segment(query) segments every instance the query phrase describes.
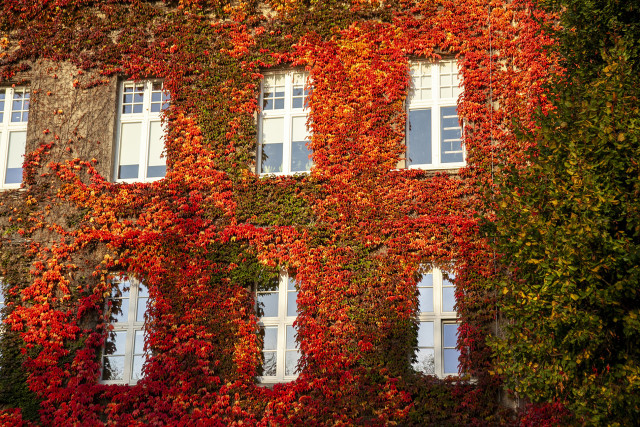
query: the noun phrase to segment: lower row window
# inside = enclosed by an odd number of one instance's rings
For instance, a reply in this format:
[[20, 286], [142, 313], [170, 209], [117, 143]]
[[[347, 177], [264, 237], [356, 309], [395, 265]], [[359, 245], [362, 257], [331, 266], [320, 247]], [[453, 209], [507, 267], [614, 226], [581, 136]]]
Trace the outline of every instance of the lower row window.
[[460, 352], [457, 348], [458, 329], [457, 316], [455, 309], [455, 288], [453, 275], [434, 268], [433, 270], [422, 275], [417, 285], [418, 295], [418, 318], [419, 322], [417, 347], [416, 352], [416, 360], [413, 366], [415, 370], [431, 375], [435, 375], [441, 377], [458, 374]]
[[144, 318], [149, 302], [149, 295], [146, 286], [141, 282], [132, 278], [120, 278], [115, 281], [111, 296], [108, 301], [107, 308], [112, 328], [105, 343], [103, 352], [101, 381], [107, 383], [123, 383], [134, 384], [144, 375], [142, 370], [145, 359], [144, 345], [145, 341]]
[[[419, 328], [414, 369], [429, 375], [444, 376], [458, 374], [460, 352], [457, 348], [458, 326], [455, 308], [455, 286], [451, 277], [437, 268], [422, 275], [417, 286], [419, 303], [418, 312]], [[106, 308], [112, 326], [103, 349], [101, 383], [135, 384], [143, 375], [143, 365], [146, 357], [144, 349], [145, 338], [144, 325], [145, 313], [149, 305], [149, 294], [145, 284], [132, 278], [118, 278], [115, 283]], [[263, 363], [259, 382], [272, 383], [291, 381], [297, 377], [300, 354], [294, 322], [297, 316], [297, 300], [298, 292], [295, 279], [286, 273], [282, 273], [271, 280], [259, 283], [256, 294], [256, 307], [259, 318], [260, 333], [263, 340]], [[2, 305], [2, 294], [0, 294], [0, 308]]]
[[264, 383], [284, 382], [297, 378], [297, 366], [300, 355], [297, 340], [297, 335], [293, 324], [297, 316], [297, 291], [295, 279], [284, 273], [269, 282], [258, 285], [256, 302], [258, 315], [260, 319], [260, 329], [263, 340], [263, 359], [262, 374], [259, 380]]

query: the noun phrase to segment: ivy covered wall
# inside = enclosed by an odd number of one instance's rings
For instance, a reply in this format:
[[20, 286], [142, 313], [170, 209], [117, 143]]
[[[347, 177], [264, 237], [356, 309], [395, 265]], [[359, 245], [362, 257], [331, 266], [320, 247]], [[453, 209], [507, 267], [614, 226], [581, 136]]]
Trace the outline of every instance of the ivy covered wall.
[[[494, 291], [481, 278], [491, 276], [494, 255], [479, 228], [479, 217], [492, 218], [495, 173], [527, 164], [524, 148], [512, 134], [512, 117], [531, 128], [534, 108], [548, 108], [543, 85], [555, 61], [540, 50], [551, 42], [538, 26], [551, 18], [524, 1], [233, 1], [198, 0], [162, 1], [8, 0], [0, 11], [0, 75], [4, 84], [30, 84], [32, 94], [23, 189], [0, 193], [2, 265], [7, 303], [1, 367], [3, 374], [0, 417], [2, 423], [83, 424], [170, 424], [208, 422], [223, 424], [477, 424], [514, 422], [513, 414], [499, 405], [502, 379], [496, 374], [486, 338], [498, 328]], [[463, 123], [467, 168], [440, 173], [396, 167], [404, 159], [408, 62], [412, 59], [434, 60], [456, 56], [465, 88], [457, 110]], [[308, 70], [314, 87], [309, 99], [314, 167], [309, 175], [260, 178], [255, 175], [257, 100], [263, 71], [287, 67]], [[165, 179], [149, 183], [113, 184], [112, 167], [117, 80], [162, 78], [172, 102], [165, 115], [167, 172]], [[411, 359], [416, 341], [417, 277], [434, 266], [456, 274], [462, 380], [440, 380], [412, 371]], [[103, 308], [112, 288], [110, 278], [124, 272], [144, 280], [154, 302], [146, 316], [148, 361], [143, 379], [133, 386], [99, 384], [100, 354], [109, 327]], [[299, 378], [269, 389], [256, 384], [262, 357], [254, 292], [257, 279], [275, 275], [282, 267], [295, 276], [299, 287], [297, 329], [301, 354]]]

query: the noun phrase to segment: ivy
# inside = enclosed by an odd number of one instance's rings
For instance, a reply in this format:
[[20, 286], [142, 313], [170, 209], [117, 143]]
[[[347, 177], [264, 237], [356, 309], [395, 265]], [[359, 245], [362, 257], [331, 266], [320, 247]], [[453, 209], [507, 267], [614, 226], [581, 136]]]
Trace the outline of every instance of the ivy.
[[[78, 95], [105, 93], [117, 75], [133, 79], [162, 78], [171, 95], [171, 106], [165, 115], [167, 176], [153, 183], [108, 183], [100, 173], [103, 159], [85, 158], [78, 146], [98, 147], [100, 141], [70, 129], [68, 119], [83, 108], [79, 104], [33, 120], [29, 129], [46, 125], [46, 133], [28, 138], [35, 145], [26, 156], [24, 191], [2, 193], [4, 250], [28, 255], [24, 262], [6, 269], [21, 270], [25, 277], [4, 323], [20, 338], [26, 357], [22, 371], [34, 401], [0, 413], [1, 422], [21, 423], [37, 404], [42, 424], [148, 424], [213, 423], [373, 425], [423, 423], [485, 424], [511, 421], [494, 399], [503, 377], [490, 375], [494, 360], [485, 339], [496, 325], [496, 294], [485, 285], [494, 272], [492, 247], [479, 231], [480, 217], [493, 222], [494, 173], [528, 164], [525, 143], [515, 138], [511, 118], [517, 115], [529, 129], [534, 128], [534, 108], [550, 109], [544, 84], [558, 60], [539, 49], [552, 41], [540, 28], [555, 16], [524, 1], [309, 1], [289, 0], [229, 2], [216, 0], [144, 1], [8, 1], [0, 9], [0, 75], [4, 82], [23, 80], [36, 71]], [[396, 168], [404, 156], [409, 58], [436, 60], [445, 55], [458, 57], [466, 91], [457, 111], [464, 121], [468, 166], [455, 175]], [[309, 175], [263, 178], [254, 176], [259, 88], [263, 70], [284, 66], [308, 70], [314, 87], [309, 99], [314, 167]], [[420, 271], [438, 266], [456, 273], [463, 378], [443, 381], [413, 372], [410, 363], [416, 341], [416, 283]], [[110, 279], [124, 272], [145, 281], [154, 303], [146, 318], [148, 360], [144, 378], [133, 387], [98, 384], [100, 351], [110, 328], [103, 307], [112, 287]], [[274, 277], [281, 268], [295, 275], [299, 287], [297, 329], [302, 354], [297, 380], [268, 389], [255, 383], [262, 357], [253, 291], [257, 281]], [[33, 94], [35, 107], [70, 99], [46, 90]]]

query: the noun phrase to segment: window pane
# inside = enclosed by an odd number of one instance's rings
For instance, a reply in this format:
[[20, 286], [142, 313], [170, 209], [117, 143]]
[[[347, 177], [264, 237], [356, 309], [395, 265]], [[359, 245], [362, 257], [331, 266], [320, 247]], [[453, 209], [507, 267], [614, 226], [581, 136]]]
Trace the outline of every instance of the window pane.
[[285, 355], [285, 375], [288, 376], [296, 374], [298, 359], [299, 361], [300, 353], [297, 351], [287, 351]]
[[418, 312], [434, 312], [433, 287], [433, 273], [430, 272], [422, 275], [420, 281], [417, 285], [419, 294], [418, 295]]
[[116, 323], [128, 322], [129, 304], [129, 298], [124, 298], [120, 299], [112, 299], [111, 318], [111, 322]]
[[297, 172], [310, 171], [313, 164], [312, 157], [312, 151], [308, 148], [307, 143], [309, 141], [292, 141], [291, 154], [291, 172]]
[[419, 322], [418, 337], [418, 347], [434, 347], [434, 327], [433, 322]]
[[118, 178], [123, 179], [138, 178], [139, 174], [138, 174], [140, 151], [140, 140], [142, 124], [138, 122], [136, 123], [123, 123], [121, 127], [119, 165]]
[[138, 380], [143, 378], [143, 374], [142, 370], [144, 363], [144, 356], [134, 356], [133, 358], [132, 375], [132, 379], [134, 380]]
[[311, 170], [312, 161], [311, 160], [311, 150], [307, 148], [307, 144], [311, 139], [311, 135], [307, 128], [307, 116], [302, 117], [293, 117], [291, 120], [291, 125], [292, 129], [291, 136], [292, 145], [291, 150], [291, 171], [294, 172], [306, 171]]
[[455, 311], [455, 288], [447, 287], [442, 289], [442, 299], [443, 297], [442, 306], [442, 310], [446, 312], [450, 312]]
[[418, 288], [419, 292], [418, 305], [418, 312], [434, 312], [433, 303], [433, 288], [420, 287], [422, 288]]
[[149, 302], [149, 298], [147, 297], [143, 297], [138, 299], [136, 317], [136, 322], [144, 322], [144, 316], [147, 310]]
[[257, 298], [257, 311], [259, 317], [278, 317], [278, 293], [258, 293]]
[[277, 335], [278, 329], [277, 327], [263, 327], [264, 337], [264, 343], [263, 350], [277, 350], [277, 343], [278, 339]]
[[453, 349], [444, 349], [444, 374], [457, 374], [459, 366], [459, 361], [458, 361], [460, 354], [459, 350]]
[[407, 128], [408, 138], [408, 164], [432, 164], [431, 152], [432, 148], [431, 137], [431, 109], [416, 109], [409, 111], [408, 130]]
[[455, 311], [455, 284], [446, 278], [445, 274], [443, 274], [443, 278], [442, 301], [442, 311]]
[[461, 143], [461, 128], [458, 121], [457, 111], [457, 107], [441, 107], [441, 162], [446, 163], [463, 162], [463, 153]]
[[120, 331], [116, 332], [110, 332], [106, 340], [104, 354], [107, 355], [124, 355], [126, 346], [126, 331]]
[[6, 89], [0, 89], [0, 122], [1, 124], [4, 120], [5, 98], [6, 100]]
[[7, 163], [5, 183], [7, 184], [22, 183], [22, 167], [24, 158], [26, 143], [26, 131], [17, 131], [15, 132], [10, 132], [9, 137], [9, 145]]
[[419, 349], [416, 353], [416, 361], [413, 365], [413, 367], [416, 371], [420, 371], [426, 374], [435, 374], [435, 356], [434, 349]]
[[286, 349], [289, 350], [297, 349], [298, 348], [296, 340], [296, 337], [297, 333], [294, 327], [290, 325], [286, 325]]
[[293, 291], [288, 291], [287, 294], [287, 316], [297, 316], [297, 292]]
[[409, 94], [410, 101], [425, 100], [431, 100], [431, 64], [427, 62], [418, 62], [416, 63], [412, 63], [410, 67], [411, 83]]
[[278, 143], [274, 144], [262, 144], [262, 152], [261, 173], [269, 173], [282, 172], [283, 162], [283, 143]]
[[134, 349], [134, 354], [144, 354], [144, 331], [140, 330], [136, 330], [135, 332]]
[[264, 359], [263, 366], [263, 376], [275, 376], [277, 371], [277, 356], [276, 352], [263, 352]]
[[124, 380], [124, 370], [125, 356], [109, 356], [107, 357], [103, 357], [103, 365], [102, 380]]
[[148, 160], [147, 177], [151, 178], [164, 177], [166, 173], [166, 163], [162, 155], [164, 148], [163, 136], [164, 134], [161, 122], [157, 121], [150, 122]]
[[446, 323], [448, 324], [443, 324], [443, 343], [445, 348], [455, 348], [457, 344], [458, 332], [458, 324], [450, 323]]

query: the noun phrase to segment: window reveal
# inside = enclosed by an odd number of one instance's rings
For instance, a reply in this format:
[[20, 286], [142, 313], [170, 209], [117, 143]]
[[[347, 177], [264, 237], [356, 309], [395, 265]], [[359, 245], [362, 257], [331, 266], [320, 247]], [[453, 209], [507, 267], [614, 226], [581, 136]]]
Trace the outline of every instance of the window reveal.
[[465, 162], [462, 144], [462, 129], [459, 123], [456, 102], [462, 91], [455, 60], [444, 60], [436, 62], [419, 61], [411, 63], [410, 67], [411, 83], [407, 104], [408, 116], [406, 135], [407, 139], [407, 164], [411, 167], [430, 169], [458, 167], [464, 166]]
[[18, 188], [22, 180], [23, 164], [26, 145], [26, 138], [30, 99], [30, 93], [29, 89], [22, 87], [16, 87], [14, 88], [0, 88], [0, 166], [0, 188]]
[[435, 268], [432, 272], [423, 274], [420, 281], [417, 285], [418, 293], [418, 318], [419, 322], [418, 335], [418, 343], [416, 351], [416, 361], [413, 366], [416, 370], [427, 374], [441, 377], [458, 374], [458, 360], [460, 353], [456, 348], [457, 344], [458, 326], [456, 322], [457, 315], [455, 311], [455, 284], [447, 278], [447, 274]]
[[131, 278], [117, 280], [117, 287], [113, 288], [112, 294], [108, 301], [107, 308], [112, 329], [109, 333], [103, 349], [101, 381], [107, 383], [133, 384], [143, 377], [142, 368], [145, 360], [144, 345], [144, 318], [149, 302], [148, 290], [143, 283]]
[[265, 73], [260, 97], [261, 113], [259, 119], [259, 128], [258, 173], [263, 174], [288, 174], [309, 171], [312, 165], [311, 152], [307, 146], [310, 140], [310, 134], [307, 128], [308, 109], [307, 100], [310, 93], [310, 88], [308, 84], [308, 75], [305, 73], [289, 71], [291, 72], [271, 72]]
[[257, 312], [260, 319], [260, 332], [263, 338], [263, 358], [262, 375], [260, 379], [261, 383], [270, 383], [288, 381], [295, 379], [297, 375], [297, 365], [300, 355], [296, 339], [296, 332], [293, 324], [297, 316], [297, 291], [295, 279], [282, 272], [278, 278], [269, 283], [259, 285], [256, 297]]
[[165, 133], [161, 121], [161, 112], [169, 107], [170, 95], [163, 89], [163, 83], [159, 81], [145, 81], [137, 82], [127, 81], [122, 83], [119, 101], [118, 119], [118, 143], [115, 172], [117, 181], [150, 181], [164, 177], [166, 173], [166, 161], [162, 155], [164, 148], [163, 137]]

